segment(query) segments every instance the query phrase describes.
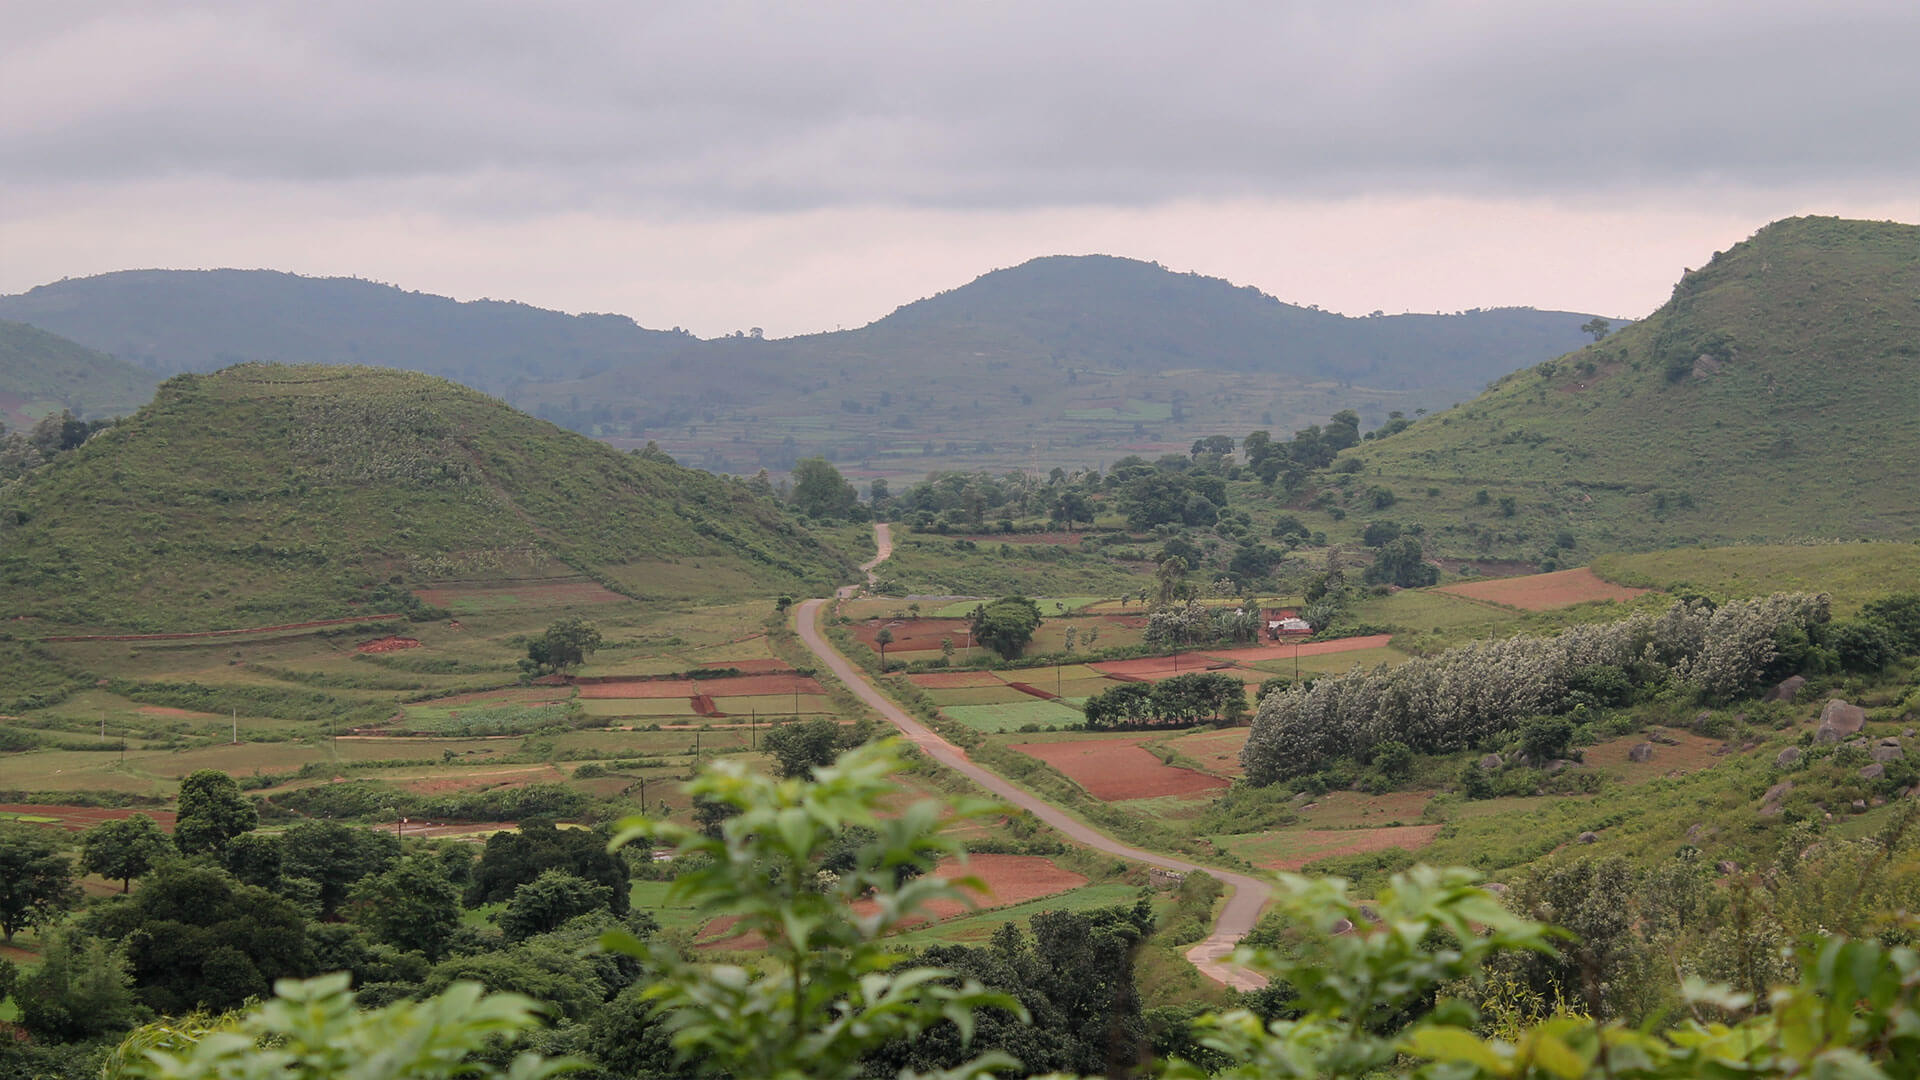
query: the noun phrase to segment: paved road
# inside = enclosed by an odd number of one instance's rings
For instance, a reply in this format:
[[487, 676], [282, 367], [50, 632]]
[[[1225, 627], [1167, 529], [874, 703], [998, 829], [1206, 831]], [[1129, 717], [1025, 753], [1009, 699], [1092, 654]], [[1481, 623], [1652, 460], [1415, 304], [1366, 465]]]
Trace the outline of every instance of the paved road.
[[[898, 707], [869, 681], [866, 675], [826, 640], [818, 627], [819, 612], [828, 602], [814, 598], [798, 605], [798, 632], [803, 643], [854, 693], [902, 732], [906, 739], [934, 759], [964, 775], [999, 798], [1029, 812], [1078, 843], [1098, 851], [1180, 873], [1203, 869], [1233, 890], [1210, 935], [1185, 954], [1206, 977], [1241, 990], [1265, 986], [1265, 979], [1224, 962], [1242, 937], [1251, 930], [1270, 894], [1269, 884], [1248, 875], [1207, 867], [1136, 848], [1111, 838], [972, 761], [965, 752]], [[869, 572], [891, 552], [891, 539], [886, 525], [875, 526], [880, 555], [861, 568]], [[846, 587], [840, 595], [848, 596], [854, 587]]]

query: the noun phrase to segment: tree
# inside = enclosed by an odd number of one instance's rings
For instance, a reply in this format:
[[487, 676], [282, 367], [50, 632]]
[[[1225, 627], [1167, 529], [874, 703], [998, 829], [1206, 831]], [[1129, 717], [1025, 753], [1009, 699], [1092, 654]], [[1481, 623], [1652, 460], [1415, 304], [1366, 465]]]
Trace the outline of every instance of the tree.
[[1381, 546], [1373, 564], [1364, 573], [1364, 580], [1371, 584], [1386, 584], [1404, 587], [1421, 587], [1436, 584], [1439, 577], [1438, 568], [1424, 561], [1424, 552], [1419, 540], [1410, 536], [1402, 536]]
[[615, 914], [624, 915], [629, 909], [628, 864], [607, 852], [605, 830], [559, 829], [550, 821], [526, 820], [517, 832], [500, 832], [489, 837], [464, 899], [468, 906], [511, 899], [516, 889], [548, 870], [560, 869], [611, 889], [610, 906]]
[[555, 621], [540, 636], [528, 641], [528, 657], [521, 662], [522, 669], [534, 674], [561, 672], [580, 665], [604, 643], [596, 623], [572, 616]]
[[86, 872], [123, 881], [123, 893], [130, 890], [130, 880], [148, 872], [155, 863], [173, 850], [172, 844], [151, 817], [136, 814], [127, 818], [104, 822], [83, 835], [81, 865]]
[[1596, 316], [1580, 326], [1580, 331], [1589, 334], [1596, 342], [1607, 336], [1611, 329], [1611, 324], [1610, 320]]
[[609, 906], [611, 891], [604, 885], [591, 882], [561, 870], [548, 870], [516, 889], [512, 899], [498, 917], [498, 924], [509, 941], [518, 941], [555, 930], [571, 919]]
[[72, 864], [53, 837], [34, 827], [14, 825], [0, 828], [0, 931], [9, 944], [20, 930], [48, 923], [81, 899], [80, 891], [75, 883]]
[[124, 953], [107, 942], [67, 931], [53, 934], [41, 951], [41, 966], [18, 981], [16, 999], [24, 1025], [40, 1037], [54, 1040], [77, 1041], [127, 1029], [139, 1016]]
[[282, 871], [287, 877], [308, 879], [317, 885], [321, 919], [332, 920], [356, 883], [387, 868], [400, 856], [399, 840], [389, 832], [356, 827], [333, 821], [304, 822], [287, 830], [280, 839]]
[[885, 671], [885, 647], [893, 642], [894, 636], [889, 628], [881, 627], [875, 635], [875, 641], [879, 648], [881, 667]]
[[218, 770], [204, 769], [190, 774], [181, 781], [174, 837], [175, 844], [183, 854], [223, 853], [232, 838], [251, 831], [258, 823], [257, 811], [244, 797], [232, 776]]
[[860, 727], [844, 728], [833, 719], [819, 718], [813, 720], [781, 724], [771, 729], [764, 738], [762, 745], [775, 759], [779, 775], [784, 778], [806, 778], [814, 768], [830, 765], [842, 750], [865, 741], [867, 732]]
[[430, 962], [440, 960], [460, 926], [460, 896], [441, 859], [419, 852], [401, 860], [383, 872], [366, 878], [353, 887], [350, 897], [353, 918], [366, 927], [376, 941], [423, 954]]
[[1008, 660], [1017, 658], [1031, 640], [1042, 620], [1038, 605], [1024, 596], [1009, 595], [973, 609], [969, 619], [976, 640]]
[[[890, 933], [923, 916], [929, 901], [962, 897], [956, 886], [924, 871], [960, 848], [948, 826], [993, 812], [992, 804], [970, 800], [946, 804], [922, 802], [897, 812], [887, 802], [898, 789], [887, 777], [903, 764], [893, 741], [855, 749], [809, 782], [756, 775], [737, 760], [723, 759], [706, 768], [686, 790], [737, 807], [716, 838], [675, 822], [644, 818], [624, 819], [614, 843], [664, 843], [692, 868], [679, 876], [675, 889], [697, 908], [738, 916], [733, 929], [764, 941], [751, 969], [688, 959], [670, 947], [648, 948], [630, 936], [609, 934], [605, 946], [648, 961], [658, 975], [646, 994], [671, 1027], [683, 1073], [771, 1080], [851, 1080], [862, 1073], [866, 1055], [896, 1040], [911, 1040], [944, 1019], [969, 1032], [975, 1011], [990, 1006], [1026, 1016], [1021, 1004], [970, 979], [953, 986], [942, 969], [900, 964]], [[874, 830], [841, 872], [823, 877], [821, 862], [849, 827]], [[1000, 1054], [954, 1075], [978, 1078], [984, 1065], [1014, 1066]], [[853, 903], [864, 898], [872, 905], [857, 915]], [[902, 866], [919, 871], [902, 880]]]
[[792, 472], [794, 481], [792, 503], [796, 510], [810, 517], [825, 519], [855, 519], [859, 516], [857, 491], [824, 457], [810, 457], [796, 462]]

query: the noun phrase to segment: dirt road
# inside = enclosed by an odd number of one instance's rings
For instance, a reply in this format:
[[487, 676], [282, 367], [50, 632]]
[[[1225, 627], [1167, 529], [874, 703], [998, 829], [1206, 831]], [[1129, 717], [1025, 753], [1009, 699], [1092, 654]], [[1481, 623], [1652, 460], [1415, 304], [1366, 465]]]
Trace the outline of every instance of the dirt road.
[[[1138, 849], [1111, 838], [972, 761], [965, 752], [898, 707], [869, 681], [866, 675], [827, 641], [818, 627], [820, 610], [828, 603], [823, 599], [810, 599], [798, 605], [798, 633], [803, 643], [857, 696], [901, 731], [905, 738], [935, 760], [955, 770], [1004, 801], [1028, 811], [1075, 842], [1101, 852], [1177, 872], [1203, 870], [1226, 884], [1232, 892], [1209, 936], [1187, 951], [1187, 956], [1206, 977], [1239, 989], [1254, 989], [1265, 985], [1265, 979], [1224, 962], [1242, 937], [1251, 930], [1270, 894], [1269, 885], [1260, 879]], [[880, 555], [861, 568], [869, 572], [891, 552], [891, 538], [886, 525], [876, 525], [876, 539]], [[841, 596], [849, 595], [854, 587], [841, 589]]]

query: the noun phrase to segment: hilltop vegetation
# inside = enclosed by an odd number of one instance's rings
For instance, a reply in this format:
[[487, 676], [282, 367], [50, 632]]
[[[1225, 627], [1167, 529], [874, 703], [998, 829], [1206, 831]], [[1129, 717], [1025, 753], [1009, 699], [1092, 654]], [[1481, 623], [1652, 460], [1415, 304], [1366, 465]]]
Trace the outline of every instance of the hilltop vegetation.
[[22, 323], [0, 320], [0, 425], [25, 429], [46, 416], [68, 409], [83, 419], [124, 414], [146, 401], [151, 396], [154, 378], [119, 359], [87, 348], [39, 328]]
[[1646, 320], [1566, 356], [1511, 375], [1471, 403], [1354, 450], [1337, 465], [1386, 490], [1427, 491], [1429, 498], [1396, 509], [1397, 516], [1424, 523], [1431, 543], [1458, 553], [1537, 558], [1562, 530], [1592, 550], [1634, 550], [1681, 544], [1824, 539], [1905, 539], [1920, 534], [1920, 469], [1864, 465], [1920, 461], [1920, 415], [1909, 389], [1920, 370], [1920, 227], [1804, 217], [1776, 223], [1682, 277], [1670, 301]]
[[207, 371], [244, 361], [371, 364], [425, 371], [501, 395], [515, 405], [574, 430], [636, 447], [654, 439], [681, 460], [717, 471], [785, 470], [817, 454], [874, 474], [902, 477], [942, 468], [1099, 464], [1121, 443], [1178, 448], [1198, 435], [1265, 425], [1290, 428], [1348, 406], [1375, 424], [1389, 411], [1445, 406], [1479, 390], [1487, 380], [1573, 347], [1585, 315], [1520, 309], [1355, 318], [1288, 304], [1250, 288], [1129, 259], [1089, 256], [1041, 258], [909, 305], [865, 328], [776, 341], [749, 330], [713, 340], [642, 328], [620, 315], [572, 316], [513, 303], [453, 301], [354, 279], [312, 279], [264, 271], [131, 271], [51, 284], [0, 300], [0, 316], [23, 319], [161, 373]]
[[635, 596], [719, 596], [755, 590], [821, 589], [844, 576], [845, 562], [743, 485], [671, 464], [655, 455], [626, 454], [518, 413], [474, 391], [422, 375], [365, 368], [244, 365], [210, 376], [177, 376], [163, 384], [153, 404], [29, 476], [0, 501], [0, 575], [15, 611], [52, 623], [148, 630], [205, 629], [330, 618], [411, 607], [409, 587], [438, 579], [506, 577], [553, 562]]

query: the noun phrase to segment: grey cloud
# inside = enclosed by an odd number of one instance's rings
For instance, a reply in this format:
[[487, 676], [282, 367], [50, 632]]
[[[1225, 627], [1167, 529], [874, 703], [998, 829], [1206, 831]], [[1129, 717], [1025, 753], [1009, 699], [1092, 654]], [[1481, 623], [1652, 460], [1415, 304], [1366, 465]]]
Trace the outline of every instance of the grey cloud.
[[757, 211], [857, 203], [942, 207], [1148, 204], [1182, 197], [1331, 195], [1421, 191], [1547, 195], [1702, 182], [1756, 185], [1896, 181], [1920, 166], [1920, 138], [1905, 111], [1920, 97], [1920, 17], [1910, 3], [1749, 3], [1550, 5], [1514, 0], [1480, 3], [906, 4], [554, 3], [302, 3], [91, 6], [86, 17], [25, 19], [0, 54], [0, 177], [11, 186], [130, 182], [157, 175], [208, 175], [280, 184], [392, 183], [484, 213], [575, 206]]

